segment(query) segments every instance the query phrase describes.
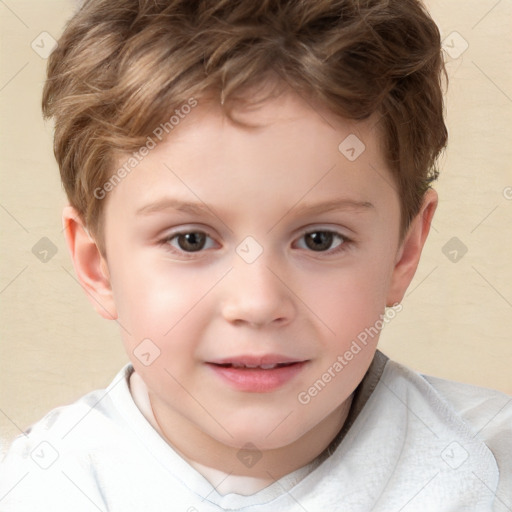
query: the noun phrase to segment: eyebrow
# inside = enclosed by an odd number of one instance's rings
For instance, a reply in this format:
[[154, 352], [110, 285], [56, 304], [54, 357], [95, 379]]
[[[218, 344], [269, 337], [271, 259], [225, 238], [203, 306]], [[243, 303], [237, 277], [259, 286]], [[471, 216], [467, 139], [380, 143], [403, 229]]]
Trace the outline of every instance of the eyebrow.
[[[348, 211], [361, 212], [373, 210], [374, 205], [367, 201], [360, 201], [349, 199], [336, 199], [319, 203], [305, 203], [299, 206], [292, 207], [285, 216], [293, 212], [296, 215], [313, 214], [323, 213], [333, 211]], [[203, 214], [215, 215], [214, 211], [204, 203], [198, 202], [188, 202], [173, 198], [163, 198], [155, 202], [141, 207], [136, 212], [137, 215], [149, 215], [168, 210], [174, 210], [195, 215], [205, 215]]]
[[213, 214], [213, 210], [204, 203], [197, 202], [188, 202], [173, 198], [163, 198], [153, 203], [140, 207], [136, 212], [137, 215], [148, 215], [167, 210], [175, 210], [187, 213], [200, 215], [206, 213]]
[[299, 206], [291, 208], [290, 213], [292, 212], [297, 215], [323, 213], [333, 211], [350, 211], [361, 212], [373, 210], [374, 206], [371, 202], [365, 201], [360, 201], [349, 199], [336, 199], [334, 200], [327, 201], [320, 203], [305, 203]]

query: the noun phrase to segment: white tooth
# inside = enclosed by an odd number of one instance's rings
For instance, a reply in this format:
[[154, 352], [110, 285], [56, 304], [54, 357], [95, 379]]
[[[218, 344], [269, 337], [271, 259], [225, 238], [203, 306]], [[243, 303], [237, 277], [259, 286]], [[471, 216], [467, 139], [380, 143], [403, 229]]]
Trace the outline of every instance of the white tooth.
[[247, 368], [251, 369], [258, 368], [258, 365], [243, 365]]
[[277, 364], [263, 364], [262, 363], [261, 368], [265, 370], [269, 369], [273, 369], [273, 368], [277, 367]]

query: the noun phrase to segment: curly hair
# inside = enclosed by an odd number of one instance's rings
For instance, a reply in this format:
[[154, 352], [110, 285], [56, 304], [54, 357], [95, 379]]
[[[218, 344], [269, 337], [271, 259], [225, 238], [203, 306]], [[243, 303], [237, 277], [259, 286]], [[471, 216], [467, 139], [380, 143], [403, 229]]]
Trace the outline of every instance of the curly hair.
[[420, 208], [424, 194], [437, 175], [437, 160], [447, 141], [443, 101], [443, 80], [446, 76], [438, 27], [419, 0], [207, 0], [88, 0], [70, 20], [49, 59], [43, 98], [43, 112], [46, 118], [55, 118], [54, 150], [68, 200], [77, 210], [91, 233], [101, 238], [102, 200], [93, 192], [112, 175], [117, 157], [141, 147], [156, 127], [168, 121], [170, 113], [193, 98], [218, 98], [229, 117], [237, 100], [252, 101], [248, 91], [264, 84], [273, 76], [335, 113], [348, 119], [363, 120], [376, 113], [379, 119], [385, 157], [396, 183], [401, 204], [401, 230], [402, 236]]

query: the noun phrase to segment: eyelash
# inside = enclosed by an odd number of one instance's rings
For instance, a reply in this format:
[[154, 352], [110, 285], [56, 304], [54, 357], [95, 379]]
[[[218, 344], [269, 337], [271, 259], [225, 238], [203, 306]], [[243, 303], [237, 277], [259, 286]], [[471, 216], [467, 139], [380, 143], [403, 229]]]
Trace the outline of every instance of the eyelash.
[[[339, 238], [341, 242], [334, 250], [320, 251], [309, 250], [308, 252], [315, 254], [324, 254], [329, 256], [336, 255], [347, 250], [353, 243], [353, 241], [344, 235], [336, 231], [324, 229], [315, 229], [302, 232], [298, 240], [299, 240], [308, 235], [316, 233], [328, 233], [334, 235], [334, 239]], [[189, 230], [172, 233], [164, 238], [159, 243], [172, 253], [177, 254], [184, 258], [192, 258], [197, 254], [204, 252], [205, 248], [197, 251], [185, 251], [171, 246], [170, 242], [180, 236], [190, 234], [202, 234], [211, 239], [209, 235], [203, 231], [197, 230]]]

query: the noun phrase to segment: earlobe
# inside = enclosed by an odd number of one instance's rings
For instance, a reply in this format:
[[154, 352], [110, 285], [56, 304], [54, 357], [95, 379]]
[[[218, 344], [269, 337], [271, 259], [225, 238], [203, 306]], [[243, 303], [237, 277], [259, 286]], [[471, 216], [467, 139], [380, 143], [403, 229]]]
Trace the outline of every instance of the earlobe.
[[425, 195], [421, 209], [411, 223], [398, 252], [397, 259], [393, 272], [388, 294], [386, 305], [391, 306], [400, 302], [403, 298], [407, 289], [415, 274], [424, 245], [431, 226], [432, 219], [438, 204], [438, 198], [437, 194], [433, 189], [429, 189]]
[[67, 245], [72, 259], [76, 275], [88, 298], [98, 313], [106, 319], [116, 319], [117, 315], [110, 280], [107, 263], [94, 240], [89, 234], [76, 209], [70, 206], [66, 206], [63, 211], [62, 217]]

